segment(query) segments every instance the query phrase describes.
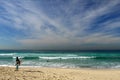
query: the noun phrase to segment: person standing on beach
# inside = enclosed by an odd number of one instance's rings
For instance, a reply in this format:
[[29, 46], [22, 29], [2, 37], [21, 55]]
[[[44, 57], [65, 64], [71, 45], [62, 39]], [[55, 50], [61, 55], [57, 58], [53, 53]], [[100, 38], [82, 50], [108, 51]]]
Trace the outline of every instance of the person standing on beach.
[[21, 61], [20, 60], [17, 56], [16, 58], [16, 71], [18, 71]]

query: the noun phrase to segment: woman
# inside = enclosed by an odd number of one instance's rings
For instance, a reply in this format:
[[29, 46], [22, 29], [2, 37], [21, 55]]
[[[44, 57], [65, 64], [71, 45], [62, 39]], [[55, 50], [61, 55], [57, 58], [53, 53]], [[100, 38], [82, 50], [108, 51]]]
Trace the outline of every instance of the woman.
[[20, 61], [18, 57], [16, 57], [16, 71], [18, 71], [20, 65]]

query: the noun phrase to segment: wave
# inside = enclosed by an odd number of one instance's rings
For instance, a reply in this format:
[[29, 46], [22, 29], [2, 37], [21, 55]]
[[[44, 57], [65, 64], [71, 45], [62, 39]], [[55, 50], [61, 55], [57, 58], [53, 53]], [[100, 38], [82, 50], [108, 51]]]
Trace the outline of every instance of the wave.
[[102, 57], [90, 56], [81, 56], [73, 57], [75, 56], [71, 57], [73, 56], [67, 57], [44, 57], [38, 56], [40, 57], [23, 57], [23, 59], [120, 59], [120, 57]]
[[[36, 57], [24, 56], [25, 57], [21, 56], [18, 58], [23, 59], [39, 59], [39, 57]], [[13, 57], [13, 59], [16, 59], [16, 57]]]
[[[102, 56], [104, 57], [98, 56], [78, 56], [74, 57], [76, 56], [72, 56], [60, 57], [49, 57], [35, 56], [19, 56], [20, 59], [101, 59], [101, 60], [105, 59], [103, 60], [108, 59], [112, 60], [112, 59], [116, 60], [120, 60], [120, 59], [119, 55], [118, 57], [111, 57], [113, 56], [109, 57], [106, 57]], [[0, 59], [16, 59], [16, 56], [0, 56]], [[11, 53], [11, 55], [12, 55], [12, 54]]]
[[95, 58], [93, 57], [81, 56], [77, 57], [38, 57], [41, 59], [86, 59]]
[[[23, 56], [25, 57], [21, 56], [18, 58], [23, 59], [86, 59], [95, 58], [93, 57], [88, 57], [84, 56], [74, 57], [42, 57], [40, 56], [41, 57], [34, 56], [36, 57], [32, 56], [34, 57], [27, 56]], [[16, 57], [14, 56], [3, 56], [5, 57], [0, 57], [0, 59], [16, 59]]]
[[79, 55], [71, 54], [67, 54], [66, 57], [77, 57]]
[[[0, 57], [0, 59], [16, 59], [16, 57], [10, 56], [2, 56], [4, 57]], [[18, 57], [21, 59], [39, 59], [39, 57]]]
[[0, 56], [11, 56], [15, 55], [11, 53], [9, 54], [0, 54]]

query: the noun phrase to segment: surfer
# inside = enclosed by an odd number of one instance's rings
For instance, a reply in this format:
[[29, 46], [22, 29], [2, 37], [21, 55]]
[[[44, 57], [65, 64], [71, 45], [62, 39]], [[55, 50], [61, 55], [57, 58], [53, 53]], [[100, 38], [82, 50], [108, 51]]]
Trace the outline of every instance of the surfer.
[[20, 59], [17, 57], [16, 58], [16, 65], [15, 63], [16, 67], [16, 70], [17, 72], [21, 63]]

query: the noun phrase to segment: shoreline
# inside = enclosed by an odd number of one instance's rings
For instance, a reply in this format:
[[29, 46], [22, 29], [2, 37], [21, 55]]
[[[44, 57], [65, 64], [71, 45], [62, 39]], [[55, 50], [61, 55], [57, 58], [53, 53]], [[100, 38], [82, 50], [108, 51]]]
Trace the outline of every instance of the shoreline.
[[[50, 68], [63, 69], [82, 69], [95, 70], [120, 70], [120, 68], [91, 68], [81, 67], [77, 68], [79, 67], [74, 68], [68, 67], [70, 68], [64, 67], [49, 67], [37, 66], [19, 66], [19, 68]], [[0, 67], [6, 67], [15, 68], [17, 66], [9, 65], [0, 65]]]
[[38, 68], [32, 67], [21, 67], [20, 66], [19, 71], [15, 71], [15, 66], [11, 67], [0, 67], [0, 73], [1, 71], [0, 75], [0, 77], [1, 75], [0, 80], [118, 80], [120, 79], [119, 74], [120, 76], [120, 69], [96, 69], [80, 68], [79, 69], [77, 68], [78, 69], [74, 68], [76, 69], [72, 68], [73, 69], [69, 68], [56, 68], [40, 67], [39, 68], [37, 67]]

